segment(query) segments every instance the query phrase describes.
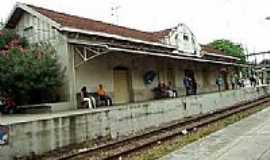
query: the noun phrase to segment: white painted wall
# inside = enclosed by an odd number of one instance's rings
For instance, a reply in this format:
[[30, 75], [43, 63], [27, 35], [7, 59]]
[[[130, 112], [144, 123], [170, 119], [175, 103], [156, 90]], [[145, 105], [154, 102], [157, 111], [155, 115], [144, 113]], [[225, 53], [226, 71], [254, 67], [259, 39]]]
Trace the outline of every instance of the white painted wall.
[[62, 38], [61, 34], [48, 23], [26, 12], [25, 12], [18, 23], [16, 27], [16, 31], [22, 36], [25, 37], [32, 43], [52, 41], [57, 41], [62, 40]]
[[56, 49], [56, 53], [59, 60], [59, 62], [65, 70], [65, 77], [63, 81], [64, 86], [58, 90], [62, 101], [69, 101], [73, 103], [73, 90], [74, 82], [72, 81], [73, 71], [72, 67], [73, 63], [73, 56], [69, 54], [66, 36], [63, 34], [59, 32], [54, 28], [48, 22], [30, 14], [26, 12], [25, 12], [19, 21], [15, 29], [16, 29], [17, 33], [22, 36], [27, 38], [28, 39], [30, 43], [34, 43], [45, 42], [49, 43]]
[[[169, 45], [176, 46], [179, 52], [180, 51], [185, 53], [184, 54], [196, 55], [199, 56], [200, 54], [201, 48], [195, 36], [189, 28], [184, 24], [180, 24], [173, 28], [171, 32], [167, 38], [165, 38], [164, 42]], [[179, 53], [179, 54], [183, 54], [184, 53]], [[187, 39], [184, 38], [186, 37]]]

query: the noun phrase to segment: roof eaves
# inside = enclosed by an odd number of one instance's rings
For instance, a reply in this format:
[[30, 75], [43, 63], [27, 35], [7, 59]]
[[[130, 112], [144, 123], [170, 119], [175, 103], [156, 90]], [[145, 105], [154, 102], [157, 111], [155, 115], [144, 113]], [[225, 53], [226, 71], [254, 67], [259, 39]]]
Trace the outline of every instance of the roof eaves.
[[129, 37], [125, 37], [117, 35], [101, 32], [91, 31], [79, 29], [75, 28], [67, 27], [64, 26], [59, 29], [61, 31], [71, 32], [80, 33], [88, 35], [95, 35], [104, 37], [117, 39], [120, 40], [124, 40], [137, 43], [141, 43], [149, 45], [157, 46], [162, 47], [173, 49], [177, 49], [173, 46], [172, 46], [160, 43], [145, 41]]
[[224, 55], [216, 53], [205, 52], [204, 54], [212, 56], [221, 57], [232, 59], [239, 60], [241, 59], [236, 57], [225, 55]]
[[126, 52], [131, 53], [144, 54], [154, 56], [164, 57], [183, 60], [197, 61], [195, 62], [210, 63], [219, 64], [235, 66], [244, 67], [248, 67], [248, 65], [235, 63], [231, 62], [218, 61], [207, 59], [196, 58], [181, 56], [183, 55], [174, 56], [176, 55], [171, 55], [160, 53], [151, 52], [139, 51], [132, 50], [128, 49], [116, 48], [108, 48], [111, 49], [113, 51]]

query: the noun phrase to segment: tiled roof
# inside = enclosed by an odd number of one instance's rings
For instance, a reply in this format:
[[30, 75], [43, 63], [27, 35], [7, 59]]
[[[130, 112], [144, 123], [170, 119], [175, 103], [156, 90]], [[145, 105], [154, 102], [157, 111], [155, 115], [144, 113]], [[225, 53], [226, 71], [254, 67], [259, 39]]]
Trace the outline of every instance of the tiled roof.
[[41, 14], [49, 18], [62, 25], [63, 26], [68, 27], [90, 31], [106, 33], [125, 37], [132, 38], [145, 41], [161, 43], [161, 39], [168, 35], [170, 31], [170, 29], [168, 29], [156, 32], [146, 32], [121, 26], [119, 26], [103, 22], [81, 17], [76, 16], [47, 9], [31, 5], [27, 5], [27, 6], [32, 8]]
[[205, 56], [215, 56], [213, 57], [219, 56], [217, 57], [223, 56], [221, 57], [227, 59], [231, 59], [238, 60], [236, 59], [240, 60], [239, 59], [238, 57], [230, 56], [220, 50], [213, 48], [207, 45], [201, 45], [202, 51], [205, 52], [210, 53]]
[[210, 53], [214, 53], [223, 55], [227, 55], [225, 53], [217, 49], [215, 49], [206, 45], [201, 45], [202, 51], [204, 51]]
[[[24, 4], [41, 14], [56, 22], [62, 26], [63, 27], [68, 27], [74, 29], [80, 29], [80, 30], [96, 32], [105, 33], [113, 35], [121, 36], [127, 38], [131, 38], [144, 41], [151, 42], [159, 43], [163, 43], [162, 40], [167, 36], [169, 36], [170, 32], [175, 29], [173, 28], [167, 29], [155, 32], [148, 32], [117, 25], [91, 19], [81, 17], [68, 14], [56, 11], [31, 5]], [[213, 53], [221, 55], [226, 55], [225, 53], [219, 50], [210, 47], [206, 45], [201, 45], [203, 51], [210, 53]], [[10, 26], [14, 25], [19, 18], [15, 16], [14, 24], [11, 23]]]

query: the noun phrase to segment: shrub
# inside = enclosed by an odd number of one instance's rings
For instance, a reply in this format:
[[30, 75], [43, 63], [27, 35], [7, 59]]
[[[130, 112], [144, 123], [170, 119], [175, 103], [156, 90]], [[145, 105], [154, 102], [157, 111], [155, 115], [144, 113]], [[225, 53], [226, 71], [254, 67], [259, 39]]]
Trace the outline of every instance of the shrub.
[[[3, 54], [0, 54], [0, 92], [7, 94], [15, 99], [17, 103], [21, 104], [32, 103], [51, 102], [56, 100], [54, 95], [56, 88], [61, 86], [62, 84], [63, 75], [64, 71], [59, 64], [55, 52], [54, 48], [49, 44], [43, 43], [29, 46], [27, 41], [21, 38], [14, 33], [10, 32], [5, 32], [8, 34], [1, 34], [5, 36], [0, 36], [0, 45], [2, 41], [5, 45], [1, 48], [0, 46], [0, 52]], [[14, 46], [9, 43], [14, 43]]]

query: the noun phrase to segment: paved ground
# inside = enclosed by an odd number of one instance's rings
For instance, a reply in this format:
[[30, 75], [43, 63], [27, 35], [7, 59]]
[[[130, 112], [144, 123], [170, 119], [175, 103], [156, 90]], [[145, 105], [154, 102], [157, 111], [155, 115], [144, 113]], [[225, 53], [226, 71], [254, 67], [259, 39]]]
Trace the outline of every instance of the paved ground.
[[270, 108], [268, 108], [239, 122], [232, 125], [224, 129], [210, 135], [204, 138], [168, 155], [159, 160], [270, 160]]

